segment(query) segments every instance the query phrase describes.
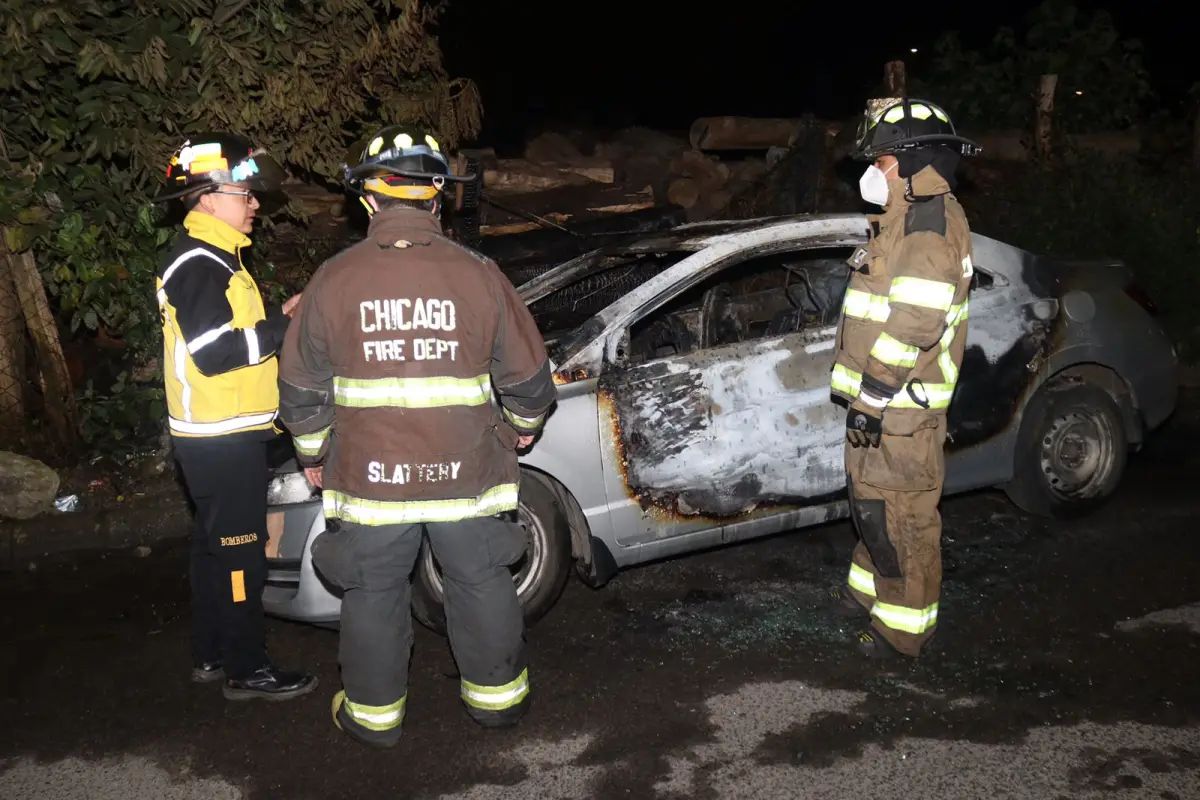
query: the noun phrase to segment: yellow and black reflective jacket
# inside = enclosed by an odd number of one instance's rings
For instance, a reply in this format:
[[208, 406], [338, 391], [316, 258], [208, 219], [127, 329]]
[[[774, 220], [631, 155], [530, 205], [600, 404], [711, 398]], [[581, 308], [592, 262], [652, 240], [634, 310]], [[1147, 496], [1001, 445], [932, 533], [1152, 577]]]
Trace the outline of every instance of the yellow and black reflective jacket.
[[183, 222], [188, 233], [180, 237], [157, 274], [156, 285], [164, 338], [163, 368], [171, 433], [179, 437], [207, 437], [273, 429], [278, 408], [277, 355], [290, 319], [279, 311], [267, 315], [257, 284], [241, 263], [240, 250], [251, 243], [249, 238], [212, 216], [193, 210]]

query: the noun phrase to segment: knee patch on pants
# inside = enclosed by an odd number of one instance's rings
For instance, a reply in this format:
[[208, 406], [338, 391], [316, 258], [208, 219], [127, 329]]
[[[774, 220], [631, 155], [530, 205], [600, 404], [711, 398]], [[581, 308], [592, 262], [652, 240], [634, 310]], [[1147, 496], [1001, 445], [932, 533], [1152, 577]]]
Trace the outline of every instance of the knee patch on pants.
[[887, 533], [886, 506], [884, 500], [865, 500], [855, 498], [851, 490], [851, 515], [879, 575], [884, 578], [902, 578], [898, 554]]
[[311, 550], [313, 564], [320, 575], [339, 589], [345, 590], [361, 587], [361, 567], [354, 551], [354, 528], [344, 529], [339, 520], [330, 517], [326, 522], [326, 530], [313, 542]]

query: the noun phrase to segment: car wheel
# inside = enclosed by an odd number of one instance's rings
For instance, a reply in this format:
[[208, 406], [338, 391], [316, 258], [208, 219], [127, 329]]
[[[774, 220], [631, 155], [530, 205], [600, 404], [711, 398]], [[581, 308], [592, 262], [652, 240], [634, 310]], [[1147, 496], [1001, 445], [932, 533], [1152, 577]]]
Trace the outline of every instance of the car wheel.
[[1120, 409], [1109, 393], [1093, 385], [1077, 384], [1064, 387], [1047, 387], [1038, 392], [1025, 411], [1016, 449], [1013, 480], [1003, 488], [1013, 503], [1027, 512], [1056, 519], [1076, 518], [1093, 512], [1110, 497], [1122, 478], [1128, 455], [1128, 443]]
[[[571, 536], [565, 513], [553, 491], [540, 476], [523, 471], [517, 512], [518, 522], [526, 532], [527, 548], [525, 556], [510, 568], [527, 625], [535, 624], [554, 606], [564, 588], [571, 567]], [[442, 635], [446, 633], [441, 571], [427, 539], [422, 544], [413, 580], [412, 604], [414, 616], [424, 625]]]

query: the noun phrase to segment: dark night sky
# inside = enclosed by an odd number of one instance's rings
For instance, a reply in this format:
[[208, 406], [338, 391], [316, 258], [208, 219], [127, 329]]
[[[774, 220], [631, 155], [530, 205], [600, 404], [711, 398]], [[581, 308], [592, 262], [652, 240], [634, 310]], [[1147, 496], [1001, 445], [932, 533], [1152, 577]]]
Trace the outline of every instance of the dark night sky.
[[[1020, 26], [1026, 12], [1038, 4], [1027, 0], [1007, 2], [838, 2], [774, 4], [612, 0], [590, 4], [527, 0], [452, 0], [437, 30], [450, 73], [473, 78], [482, 90], [485, 114], [481, 143], [505, 148], [544, 120], [567, 117], [608, 127], [633, 123], [684, 130], [695, 117], [711, 114], [734, 114], [791, 116], [810, 111], [821, 116], [857, 113], [871, 84], [881, 78], [884, 62], [903, 57], [911, 73], [918, 73], [938, 36], [945, 30], [959, 30], [968, 41], [986, 42], [1000, 25]], [[1123, 37], [1139, 37], [1145, 46], [1144, 58], [1161, 93], [1176, 99], [1198, 77], [1192, 68], [1181, 74], [1172, 64], [1194, 48], [1194, 25], [1168, 10], [1172, 4], [1153, 0], [1113, 0], [1098, 5], [1110, 10]], [[785, 10], [767, 12], [772, 5]]]

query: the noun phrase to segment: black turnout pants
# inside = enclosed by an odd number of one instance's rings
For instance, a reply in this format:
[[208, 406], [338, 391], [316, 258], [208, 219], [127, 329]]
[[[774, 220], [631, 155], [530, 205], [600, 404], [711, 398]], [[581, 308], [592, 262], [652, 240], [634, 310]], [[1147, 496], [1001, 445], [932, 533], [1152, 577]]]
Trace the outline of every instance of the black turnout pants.
[[196, 507], [195, 526], [191, 540], [190, 577], [192, 596], [192, 653], [195, 664], [221, 660], [228, 678], [243, 679], [267, 663], [262, 595], [267, 569], [265, 550], [267, 539], [266, 521], [269, 474], [267, 462], [267, 438], [262, 431], [210, 437], [174, 437], [175, 456], [182, 469], [187, 487]]

